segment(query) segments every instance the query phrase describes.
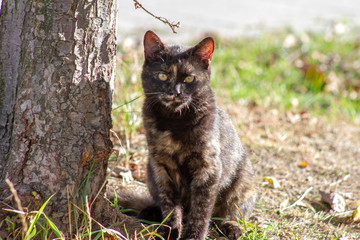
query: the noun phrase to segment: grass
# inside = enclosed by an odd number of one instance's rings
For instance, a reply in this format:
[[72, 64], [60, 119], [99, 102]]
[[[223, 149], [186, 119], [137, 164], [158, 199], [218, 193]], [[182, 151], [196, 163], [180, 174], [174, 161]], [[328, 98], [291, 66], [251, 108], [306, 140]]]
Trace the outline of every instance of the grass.
[[247, 103], [251, 102], [266, 107], [275, 107], [282, 110], [307, 111], [317, 115], [325, 115], [332, 118], [347, 117], [356, 123], [360, 123], [360, 46], [359, 29], [338, 34], [335, 29], [328, 33], [303, 33], [297, 34], [288, 30], [266, 33], [258, 38], [244, 38], [233, 40], [217, 39], [217, 47], [214, 54], [212, 69], [213, 70], [212, 83], [215, 90], [221, 97], [229, 97], [234, 102], [243, 101]]
[[[258, 37], [244, 37], [237, 39], [226, 39], [216, 36], [216, 46], [212, 62], [212, 76], [211, 83], [219, 98], [228, 99], [233, 103], [254, 104], [269, 108], [274, 107], [284, 111], [309, 112], [315, 116], [325, 115], [330, 119], [346, 118], [355, 123], [360, 124], [360, 29], [339, 23], [330, 26], [326, 31], [318, 33], [305, 32], [295, 33], [288, 29], [284, 29], [273, 32], [268, 32]], [[125, 107], [113, 111], [113, 117], [115, 128], [124, 136], [131, 138], [133, 132], [141, 129], [141, 101], [130, 102], [142, 94], [140, 83], [140, 74], [143, 54], [139, 47], [131, 49], [120, 46], [116, 86], [117, 90], [114, 97], [115, 107], [125, 103]], [[131, 144], [131, 139], [126, 139], [127, 147]]]

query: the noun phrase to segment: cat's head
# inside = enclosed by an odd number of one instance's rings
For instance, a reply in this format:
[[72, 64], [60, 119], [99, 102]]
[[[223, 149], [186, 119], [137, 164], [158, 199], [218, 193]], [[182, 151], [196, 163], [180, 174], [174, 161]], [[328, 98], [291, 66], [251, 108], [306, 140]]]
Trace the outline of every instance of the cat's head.
[[169, 111], [180, 113], [192, 109], [197, 110], [201, 110], [206, 99], [207, 95], [213, 95], [210, 86], [210, 65], [212, 56], [214, 49], [214, 40], [209, 37], [204, 39], [194, 47], [186, 47], [179, 45], [170, 46], [163, 44], [159, 37], [151, 31], [147, 31], [144, 37], [144, 45], [145, 61], [143, 66], [142, 79], [142, 84], [145, 96], [149, 104], [156, 105], [160, 105], [164, 107]]

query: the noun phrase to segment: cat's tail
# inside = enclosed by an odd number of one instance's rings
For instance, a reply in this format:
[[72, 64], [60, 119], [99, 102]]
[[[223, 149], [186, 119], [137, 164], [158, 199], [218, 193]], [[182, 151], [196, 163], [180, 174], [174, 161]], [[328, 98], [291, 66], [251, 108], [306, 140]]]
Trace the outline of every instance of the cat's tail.
[[117, 206], [118, 205], [124, 208], [129, 209], [141, 210], [155, 205], [155, 204], [145, 184], [136, 181], [122, 185], [123, 184], [115, 184], [109, 181], [106, 192], [106, 197], [112, 202], [117, 202]]

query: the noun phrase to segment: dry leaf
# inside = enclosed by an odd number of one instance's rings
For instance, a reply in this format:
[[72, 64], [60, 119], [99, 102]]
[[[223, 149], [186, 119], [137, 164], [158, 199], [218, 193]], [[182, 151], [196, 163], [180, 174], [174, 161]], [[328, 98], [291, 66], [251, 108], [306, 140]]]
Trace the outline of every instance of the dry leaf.
[[105, 238], [103, 239], [108, 240], [116, 240], [117, 238], [112, 234], [114, 233], [105, 232]]
[[116, 167], [112, 169], [107, 169], [111, 171], [111, 176], [114, 177], [121, 178], [125, 184], [125, 182], [130, 182], [134, 180], [131, 171], [129, 169], [121, 166], [116, 166]]
[[280, 186], [280, 182], [279, 184], [278, 180], [273, 177], [265, 177], [264, 180], [265, 181], [272, 185], [273, 188], [279, 188]]
[[301, 161], [299, 165], [301, 166], [299, 167], [306, 168], [308, 166], [308, 162], [306, 161]]
[[280, 204], [280, 209], [284, 209], [285, 208], [289, 205], [289, 199], [287, 199], [283, 200]]
[[296, 203], [296, 207], [297, 206], [309, 208], [309, 204], [305, 203], [307, 202], [300, 201]]
[[328, 193], [320, 191], [321, 198], [322, 201], [329, 204], [334, 211], [339, 212], [344, 212], [345, 210], [345, 206], [346, 204], [344, 199], [340, 194], [336, 193]]
[[357, 203], [357, 208], [354, 212], [353, 214], [353, 218], [354, 222], [360, 222], [360, 200], [358, 200]]

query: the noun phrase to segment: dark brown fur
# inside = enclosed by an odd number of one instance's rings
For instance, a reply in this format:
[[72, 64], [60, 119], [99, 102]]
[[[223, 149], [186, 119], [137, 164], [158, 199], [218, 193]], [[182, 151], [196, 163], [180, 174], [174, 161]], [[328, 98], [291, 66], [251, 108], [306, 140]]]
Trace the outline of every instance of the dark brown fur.
[[[172, 213], [166, 223], [172, 227], [171, 234], [171, 239], [205, 239], [211, 217], [227, 218], [233, 220], [240, 216], [236, 206], [238, 206], [243, 217], [248, 217], [255, 203], [256, 188], [252, 168], [230, 119], [228, 115], [217, 106], [214, 94], [210, 87], [210, 63], [214, 45], [213, 39], [207, 38], [191, 49], [179, 45], [173, 46], [164, 45], [154, 33], [149, 31], [144, 37], [145, 59], [142, 75], [142, 83], [145, 95], [145, 101], [143, 107], [143, 119], [149, 151], [149, 159], [147, 173], [147, 186], [154, 201], [161, 209], [163, 218]], [[234, 230], [233, 225], [225, 221], [220, 223], [231, 238], [239, 237], [239, 230]], [[168, 77], [167, 81], [161, 81], [157, 75], [164, 72]], [[194, 76], [195, 80], [190, 83], [184, 82], [185, 78], [190, 75]], [[163, 234], [167, 232], [164, 227]]]

